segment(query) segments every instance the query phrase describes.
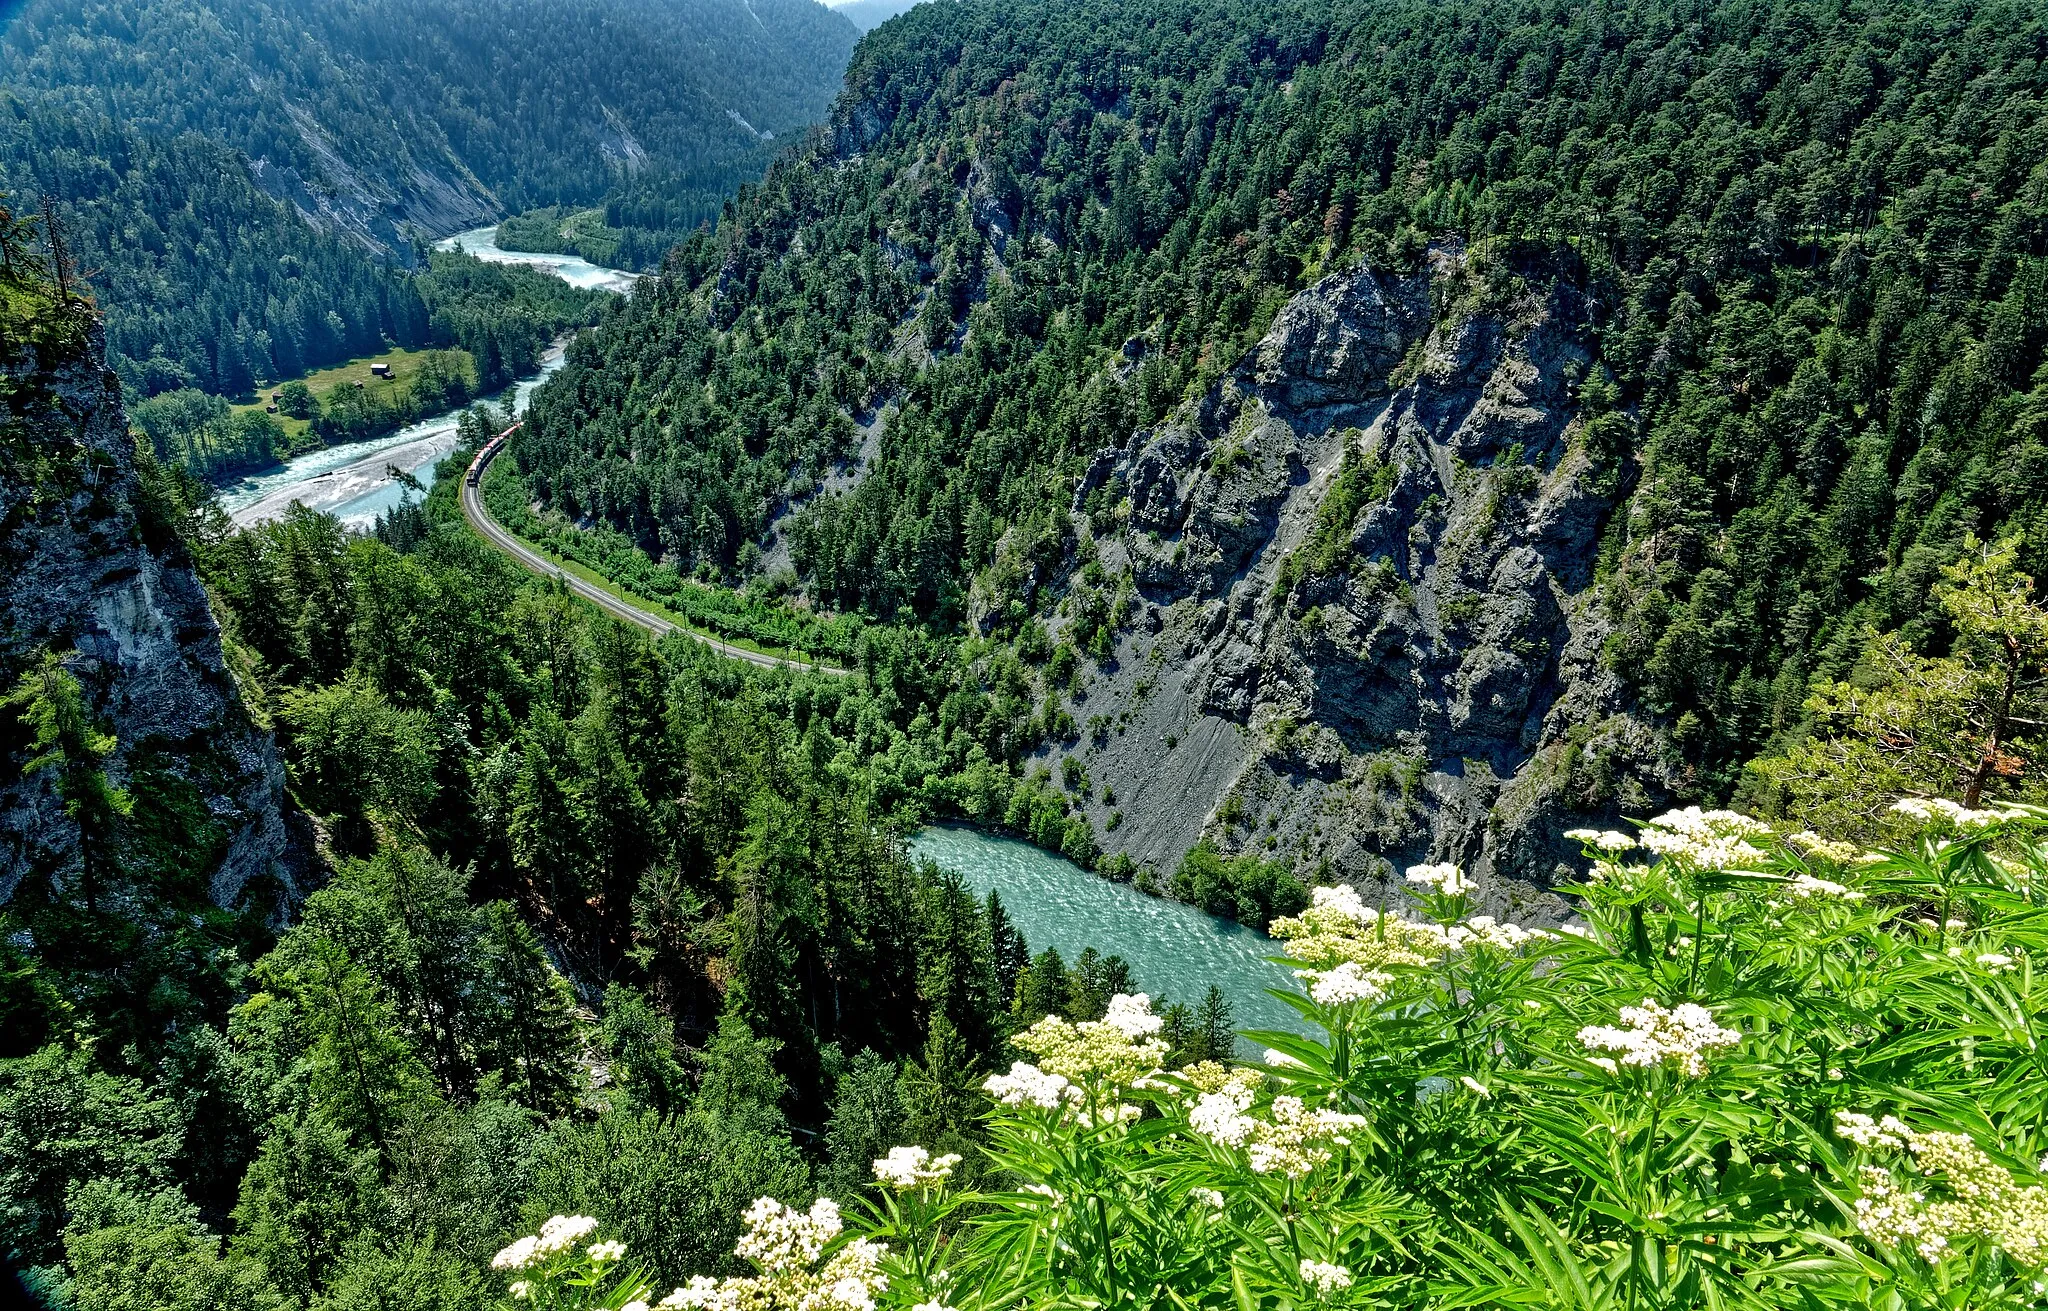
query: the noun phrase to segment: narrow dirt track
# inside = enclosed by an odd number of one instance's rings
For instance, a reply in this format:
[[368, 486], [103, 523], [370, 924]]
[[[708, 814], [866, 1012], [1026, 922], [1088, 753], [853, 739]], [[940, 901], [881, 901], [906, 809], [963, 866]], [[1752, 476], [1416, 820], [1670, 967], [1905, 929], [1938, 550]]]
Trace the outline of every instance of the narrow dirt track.
[[574, 593], [616, 617], [646, 629], [660, 637], [678, 631], [723, 655], [762, 667], [810, 670], [834, 675], [848, 672], [822, 663], [765, 654], [730, 644], [632, 605], [558, 567], [515, 537], [490, 517], [481, 500], [480, 488], [465, 481], [459, 498], [466, 520], [488, 541], [529, 571], [546, 577], [559, 578]]

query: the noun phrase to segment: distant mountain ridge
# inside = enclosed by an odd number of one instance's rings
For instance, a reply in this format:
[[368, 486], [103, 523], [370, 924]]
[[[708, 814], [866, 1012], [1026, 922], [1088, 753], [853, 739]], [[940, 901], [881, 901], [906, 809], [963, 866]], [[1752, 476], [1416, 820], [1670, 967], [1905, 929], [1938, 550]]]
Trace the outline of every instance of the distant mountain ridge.
[[782, 138], [825, 115], [858, 34], [850, 23], [809, 0], [506, 0], [359, 0], [31, 0], [0, 26], [0, 191], [30, 209], [47, 193], [105, 313], [110, 362], [130, 391], [151, 394], [188, 385], [235, 395], [255, 377], [280, 377], [423, 337], [422, 309], [395, 266], [413, 263], [413, 243], [539, 205], [594, 203], [629, 178], [639, 202], [621, 220], [661, 229], [677, 210], [687, 220], [759, 173]]
[[24, 98], [40, 92], [77, 114], [98, 114], [157, 138], [195, 132], [245, 154], [257, 185], [319, 226], [401, 253], [414, 233], [439, 235], [510, 210], [595, 200], [621, 176], [647, 171], [724, 175], [759, 171], [764, 134], [782, 134], [825, 115], [857, 35], [850, 24], [808, 0], [577, 0], [572, 4], [436, 0], [423, 4], [311, 0], [286, 7], [244, 0], [34, 0], [0, 38], [0, 86]]

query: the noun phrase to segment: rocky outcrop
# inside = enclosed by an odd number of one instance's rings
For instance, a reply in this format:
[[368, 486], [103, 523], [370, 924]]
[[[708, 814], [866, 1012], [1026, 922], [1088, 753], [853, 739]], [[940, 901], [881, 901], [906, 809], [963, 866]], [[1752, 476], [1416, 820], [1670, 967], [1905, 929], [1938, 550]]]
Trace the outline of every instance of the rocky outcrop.
[[[151, 857], [204, 884], [216, 904], [234, 906], [255, 879], [274, 879], [287, 898], [294, 893], [282, 810], [283, 774], [271, 736], [252, 721], [238, 694], [203, 587], [173, 526], [139, 480], [116, 377], [104, 367], [101, 334], [81, 311], [72, 310], [66, 331], [0, 332], [0, 448], [6, 471], [0, 483], [0, 676], [10, 688], [48, 652], [57, 652], [80, 683], [99, 726], [118, 739], [106, 772], [137, 801], [137, 826], [150, 829]], [[47, 770], [23, 776], [26, 742], [10, 725], [0, 774], [0, 903], [10, 900], [30, 873], [46, 875], [61, 887], [77, 873], [79, 837]]]
[[[1599, 658], [1608, 623], [1596, 599], [1596, 557], [1625, 471], [1599, 467], [1580, 442], [1574, 387], [1589, 366], [1584, 298], [1566, 282], [1487, 300], [1456, 248], [1441, 248], [1412, 276], [1362, 270], [1330, 277], [1295, 298], [1232, 374], [1181, 417], [1096, 457], [1075, 500], [1096, 505], [1094, 558], [1109, 577], [1127, 570], [1136, 588], [1136, 617], [1110, 656], [1085, 669], [1071, 711], [1080, 735], [1040, 755], [1058, 776], [1070, 756], [1087, 770], [1087, 809], [1104, 846], [1165, 875], [1199, 837], [1368, 885], [1421, 858], [1457, 860], [1476, 873], [1495, 909], [1541, 918], [1559, 863], [1578, 854], [1561, 829], [1641, 811], [1675, 786], [1659, 730], [1632, 707], [1624, 684]], [[1115, 504], [1116, 526], [1103, 532], [1102, 504]]]

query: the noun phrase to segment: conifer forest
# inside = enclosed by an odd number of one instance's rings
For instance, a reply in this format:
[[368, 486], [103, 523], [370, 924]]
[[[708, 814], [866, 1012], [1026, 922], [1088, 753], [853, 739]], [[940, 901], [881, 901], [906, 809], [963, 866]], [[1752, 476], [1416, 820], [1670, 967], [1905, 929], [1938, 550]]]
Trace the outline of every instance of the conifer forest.
[[2048, 203], [2048, 10], [2024, 0], [931, 0], [906, 8], [793, 0], [26, 0], [0, 9], [0, 1300], [51, 1311], [2020, 1311], [2048, 1305]]

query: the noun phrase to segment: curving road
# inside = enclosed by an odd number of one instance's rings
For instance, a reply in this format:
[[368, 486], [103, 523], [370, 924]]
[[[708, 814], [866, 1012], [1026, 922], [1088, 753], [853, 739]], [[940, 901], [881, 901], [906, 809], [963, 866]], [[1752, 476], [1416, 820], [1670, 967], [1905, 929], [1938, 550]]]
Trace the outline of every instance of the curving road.
[[[679, 631], [722, 655], [767, 668], [801, 669], [839, 675], [848, 672], [819, 662], [770, 655], [733, 645], [630, 604], [564, 570], [514, 536], [491, 518], [483, 506], [479, 487], [464, 480], [459, 498], [465, 518], [480, 535], [532, 573], [561, 579], [572, 592], [618, 618], [662, 636]], [[486, 467], [497, 452], [491, 451], [481, 464]]]

